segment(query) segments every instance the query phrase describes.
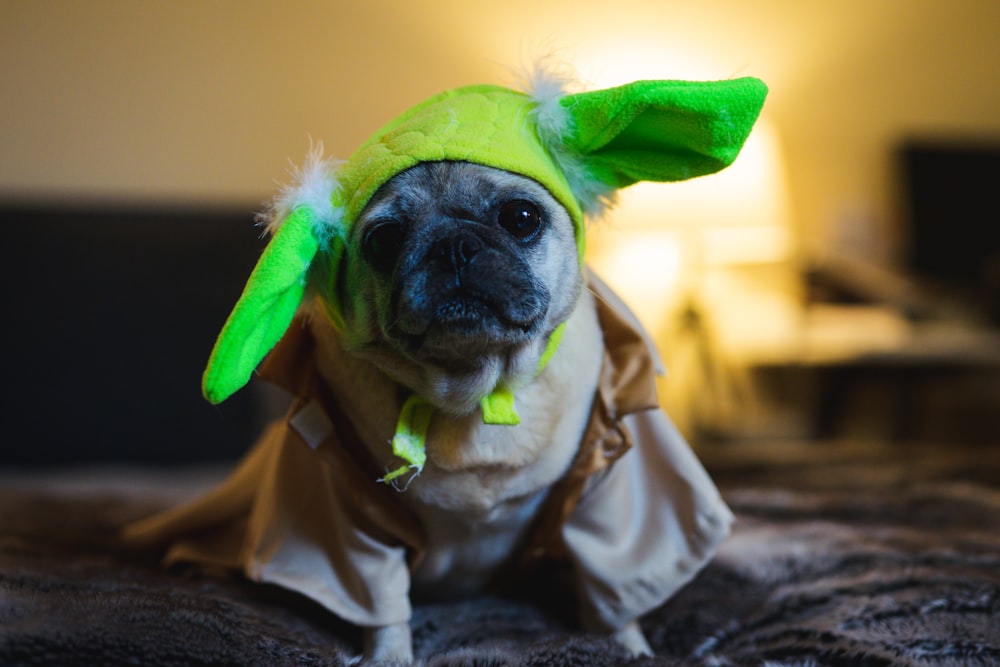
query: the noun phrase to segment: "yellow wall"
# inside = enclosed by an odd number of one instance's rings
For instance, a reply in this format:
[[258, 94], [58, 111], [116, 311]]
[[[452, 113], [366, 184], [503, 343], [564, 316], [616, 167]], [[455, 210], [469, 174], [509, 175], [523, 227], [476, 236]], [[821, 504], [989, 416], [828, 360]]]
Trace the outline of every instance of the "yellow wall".
[[0, 197], [155, 199], [255, 205], [269, 194], [289, 163], [306, 153], [310, 137], [324, 141], [330, 152], [345, 156], [368, 134], [397, 111], [442, 88], [481, 80], [511, 82], [508, 70], [549, 49], [577, 65], [582, 77], [603, 85], [650, 76], [720, 78], [748, 74], [762, 76], [773, 87], [767, 111], [783, 138], [796, 217], [807, 246], [851, 238], [876, 259], [890, 260], [898, 238], [890, 223], [888, 161], [892, 142], [911, 131], [1000, 135], [1000, 3], [989, 0], [786, 0], [617, 1], [507, 2], [380, 0], [357, 2], [214, 0], [8, 0], [0, 4]]

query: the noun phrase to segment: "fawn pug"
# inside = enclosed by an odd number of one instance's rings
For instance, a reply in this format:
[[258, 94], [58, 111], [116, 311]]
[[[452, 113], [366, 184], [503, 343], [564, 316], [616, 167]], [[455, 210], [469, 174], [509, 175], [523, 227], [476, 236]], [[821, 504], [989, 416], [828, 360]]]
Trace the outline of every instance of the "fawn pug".
[[643, 333], [621, 302], [584, 267], [585, 219], [619, 188], [641, 180], [673, 181], [716, 172], [735, 160], [763, 104], [766, 88], [758, 79], [746, 78], [716, 82], [642, 81], [612, 89], [570, 94], [543, 78], [530, 95], [498, 86], [472, 86], [444, 92], [412, 108], [386, 125], [341, 165], [313, 158], [273, 206], [268, 229], [273, 235], [217, 341], [203, 379], [204, 395], [217, 404], [246, 384], [255, 371], [287, 388], [296, 398], [285, 419], [270, 427], [225, 484], [201, 499], [126, 528], [132, 544], [167, 548], [166, 560], [223, 566], [310, 597], [365, 630], [365, 657], [371, 661], [412, 660], [411, 597], [475, 595], [503, 576], [550, 562], [570, 573], [581, 622], [638, 654], [650, 651], [637, 620], [672, 595], [702, 568], [728, 530], [731, 515], [693, 453], [658, 407], [653, 376], [656, 363]]

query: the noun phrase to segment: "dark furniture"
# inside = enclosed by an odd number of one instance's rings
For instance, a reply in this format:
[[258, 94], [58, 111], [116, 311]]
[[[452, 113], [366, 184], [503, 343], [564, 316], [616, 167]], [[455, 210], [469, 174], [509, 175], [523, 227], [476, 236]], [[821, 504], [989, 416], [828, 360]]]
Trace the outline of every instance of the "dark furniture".
[[0, 331], [0, 372], [4, 380], [3, 416], [6, 436], [0, 446], [0, 465], [59, 465], [92, 462], [184, 463], [234, 459], [254, 441], [261, 424], [253, 390], [241, 392], [220, 407], [210, 406], [200, 395], [200, 376], [216, 335], [264, 245], [249, 208], [228, 210], [114, 206], [0, 205], [0, 218], [7, 251], [0, 265], [0, 289], [8, 314]]

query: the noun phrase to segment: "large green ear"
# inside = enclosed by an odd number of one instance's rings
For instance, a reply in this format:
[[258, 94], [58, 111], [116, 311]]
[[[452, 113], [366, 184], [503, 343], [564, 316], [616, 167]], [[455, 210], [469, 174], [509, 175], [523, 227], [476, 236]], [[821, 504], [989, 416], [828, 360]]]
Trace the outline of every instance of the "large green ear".
[[571, 117], [569, 136], [563, 137], [567, 146], [584, 157], [589, 176], [616, 189], [641, 181], [676, 181], [716, 172], [731, 164], [738, 154], [762, 108], [767, 92], [766, 84], [750, 77], [717, 82], [661, 81], [641, 81], [615, 88], [569, 95], [559, 100]]
[[319, 244], [313, 232], [314, 214], [308, 207], [296, 208], [275, 233], [250, 276], [241, 296], [218, 337], [203, 376], [202, 389], [205, 397], [214, 404], [220, 403], [246, 384], [255, 368], [286, 332], [303, 298], [307, 272], [318, 250]]

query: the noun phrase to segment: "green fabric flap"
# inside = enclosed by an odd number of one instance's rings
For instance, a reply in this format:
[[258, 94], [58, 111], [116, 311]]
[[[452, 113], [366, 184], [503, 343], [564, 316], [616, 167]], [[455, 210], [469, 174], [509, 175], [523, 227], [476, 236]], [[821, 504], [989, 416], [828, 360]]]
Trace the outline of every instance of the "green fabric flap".
[[619, 87], [566, 96], [561, 102], [573, 119], [567, 145], [584, 156], [590, 176], [615, 187], [624, 187], [639, 181], [678, 181], [719, 171], [733, 162], [738, 154], [762, 108], [767, 92], [766, 84], [757, 79], [749, 77], [717, 82], [662, 81], [641, 81]]
[[393, 454], [407, 463], [387, 473], [379, 482], [390, 483], [405, 474], [412, 471], [414, 477], [420, 474], [426, 461], [426, 446], [427, 434], [434, 411], [434, 406], [416, 394], [411, 394], [402, 407], [392, 442]]
[[489, 424], [514, 426], [520, 424], [520, 418], [516, 410], [513, 392], [504, 385], [500, 385], [493, 392], [481, 399], [480, 404], [484, 423]]
[[303, 298], [307, 271], [318, 250], [318, 243], [312, 231], [313, 215], [308, 208], [298, 208], [290, 215], [267, 246], [252, 273], [240, 298], [217, 339], [202, 380], [203, 395], [214, 404], [220, 403], [245, 385], [256, 367], [287, 330]]

